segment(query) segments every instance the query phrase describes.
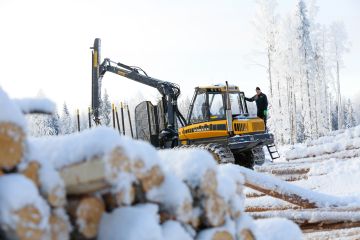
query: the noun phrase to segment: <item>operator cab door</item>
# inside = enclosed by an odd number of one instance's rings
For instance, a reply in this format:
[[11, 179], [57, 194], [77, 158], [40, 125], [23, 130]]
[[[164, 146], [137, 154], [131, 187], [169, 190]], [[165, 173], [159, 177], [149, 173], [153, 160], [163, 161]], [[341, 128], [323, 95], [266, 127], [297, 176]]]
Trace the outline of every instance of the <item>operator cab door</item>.
[[199, 143], [203, 140], [205, 144], [206, 139], [214, 138], [219, 137], [226, 137], [227, 135], [225, 115], [224, 96], [220, 91], [209, 91], [208, 89], [196, 88], [195, 92], [189, 111], [187, 121], [187, 126], [180, 129], [180, 138], [183, 140], [187, 140], [191, 142], [196, 141]]
[[188, 124], [194, 124], [206, 122], [226, 119], [225, 114], [225, 107], [224, 102], [225, 104], [224, 94], [220, 92], [210, 92], [205, 89], [196, 89], [191, 106], [189, 110], [188, 119]]

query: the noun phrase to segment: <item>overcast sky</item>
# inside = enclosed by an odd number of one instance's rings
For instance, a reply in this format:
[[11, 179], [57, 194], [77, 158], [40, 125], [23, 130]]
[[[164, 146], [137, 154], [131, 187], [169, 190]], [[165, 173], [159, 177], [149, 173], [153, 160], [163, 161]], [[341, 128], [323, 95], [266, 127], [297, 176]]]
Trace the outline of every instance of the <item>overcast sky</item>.
[[[144, 69], [150, 76], [179, 84], [184, 95], [191, 95], [195, 86], [228, 81], [241, 87], [248, 95], [252, 95], [256, 86], [260, 86], [267, 93], [267, 82], [265, 70], [252, 64], [252, 52], [256, 47], [251, 21], [255, 12], [255, 4], [253, 0], [183, 0], [179, 1], [163, 0], [138, 0], [126, 1], [104, 0], [100, 1], [90, 0], [0, 0], [1, 51], [0, 62], [1, 69], [0, 84], [12, 97], [27, 97], [36, 96], [40, 89], [51, 99], [61, 105], [65, 100], [72, 109], [79, 108], [86, 109], [90, 104], [91, 82], [91, 52], [89, 48], [93, 43], [95, 37], [102, 38], [102, 56], [129, 65], [135, 65]], [[345, 66], [340, 72], [343, 95], [352, 96], [360, 91], [360, 46], [360, 33], [359, 29], [360, 17], [360, 0], [319, 0], [319, 22], [329, 24], [336, 20], [343, 20], [352, 45], [350, 53], [344, 56]], [[115, 101], [130, 99], [141, 92], [148, 97], [154, 98], [157, 94], [156, 90], [107, 72], [104, 78], [103, 87], [107, 89], [111, 98]], [[280, 13], [292, 12], [297, 1], [278, 0]]]

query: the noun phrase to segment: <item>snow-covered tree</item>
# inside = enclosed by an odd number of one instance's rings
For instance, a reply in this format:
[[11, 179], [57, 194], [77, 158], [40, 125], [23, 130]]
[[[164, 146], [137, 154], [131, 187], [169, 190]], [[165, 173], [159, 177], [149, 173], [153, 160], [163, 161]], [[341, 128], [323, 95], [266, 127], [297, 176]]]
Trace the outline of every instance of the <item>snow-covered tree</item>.
[[332, 64], [336, 58], [341, 60], [341, 54], [334, 54], [334, 42], [346, 47], [346, 41], [341, 41], [340, 37], [345, 35], [340, 33], [336, 41], [334, 37], [330, 37], [328, 27], [320, 24], [316, 21], [317, 14], [319, 10], [315, 0], [310, 1], [309, 9], [304, 0], [299, 0], [296, 6], [295, 14], [282, 18], [278, 17], [275, 13], [276, 2], [271, 0], [258, 0], [255, 21], [255, 28], [257, 36], [262, 40], [256, 45], [261, 47], [263, 55], [263, 63], [259, 64], [267, 70], [265, 76], [269, 79], [270, 89], [269, 99], [270, 113], [269, 125], [270, 129], [275, 135], [277, 142], [284, 143], [294, 143], [321, 136], [334, 129], [338, 129], [339, 117], [335, 120], [334, 113], [344, 112], [338, 106], [340, 100], [334, 101], [335, 95], [338, 100], [340, 85], [335, 82], [332, 69], [336, 69], [336, 65], [341, 66], [341, 64]]
[[100, 120], [102, 125], [107, 126], [111, 126], [111, 121], [112, 105], [109, 99], [109, 96], [106, 89], [105, 90], [101, 100], [100, 107]]
[[190, 107], [191, 101], [189, 97], [190, 96], [185, 96], [187, 97], [183, 97], [179, 100], [178, 101], [178, 106], [179, 110], [183, 115], [186, 118]]
[[31, 136], [38, 137], [50, 135], [57, 135], [58, 133], [58, 120], [55, 115], [36, 114], [32, 114], [28, 116], [27, 116], [29, 127], [29, 133]]
[[[29, 134], [32, 136], [37, 137], [49, 135], [57, 135], [59, 132], [59, 119], [57, 114], [56, 113], [52, 115], [42, 114], [32, 114], [27, 116], [29, 127]], [[40, 89], [37, 95], [37, 98], [44, 98], [46, 97], [43, 91], [41, 90]]]
[[357, 124], [360, 124], [360, 91], [358, 91], [355, 95], [355, 96], [352, 100], [355, 116], [355, 117]]
[[296, 42], [296, 46], [298, 51], [299, 64], [298, 68], [299, 74], [299, 79], [297, 79], [299, 86], [300, 95], [298, 101], [301, 105], [301, 111], [303, 118], [304, 130], [305, 138], [314, 137], [316, 133], [315, 132], [314, 125], [315, 107], [314, 103], [315, 95], [314, 91], [315, 87], [314, 80], [314, 72], [315, 74], [314, 65], [314, 55], [313, 48], [310, 36], [310, 23], [308, 17], [307, 8], [305, 2], [302, 0], [300, 0], [297, 6], [295, 16], [295, 26], [297, 30]]
[[344, 128], [344, 119], [342, 107], [341, 91], [340, 76], [340, 70], [343, 66], [343, 55], [348, 51], [349, 43], [347, 37], [347, 35], [344, 24], [341, 22], [334, 22], [330, 27], [330, 48], [332, 56], [333, 66], [335, 72], [336, 78], [336, 93], [338, 109], [338, 118], [339, 128]]
[[345, 128], [351, 128], [357, 125], [357, 123], [355, 117], [353, 106], [350, 99], [348, 99], [348, 100], [344, 107], [344, 120]]
[[310, 35], [313, 47], [314, 57], [314, 91], [315, 95], [314, 99], [314, 106], [315, 110], [313, 120], [314, 118], [315, 136], [316, 137], [322, 136], [331, 130], [330, 117], [330, 107], [329, 102], [330, 90], [330, 86], [333, 82], [331, 71], [328, 48], [328, 28], [324, 25], [319, 24], [316, 20], [317, 15], [319, 8], [316, 4], [316, 0], [312, 0], [309, 9], [309, 18], [311, 22], [310, 29]]
[[270, 98], [274, 97], [273, 96], [273, 86], [277, 86], [272, 82], [274, 81], [273, 76], [275, 56], [277, 48], [278, 28], [278, 23], [279, 17], [276, 13], [277, 4], [276, 0], [257, 0], [257, 9], [253, 24], [257, 32], [256, 37], [257, 42], [259, 47], [258, 51], [264, 54], [266, 59], [265, 66], [269, 82], [270, 94]]
[[56, 110], [55, 113], [50, 116], [49, 117], [49, 125], [53, 130], [52, 135], [58, 135], [60, 132], [60, 121], [59, 123], [60, 119], [59, 115]]
[[64, 102], [62, 110], [62, 113], [60, 119], [60, 133], [63, 134], [68, 134], [74, 132], [74, 128], [72, 118], [70, 114], [66, 103]]
[[80, 127], [81, 131], [89, 128], [88, 110], [84, 111], [81, 111], [80, 116]]

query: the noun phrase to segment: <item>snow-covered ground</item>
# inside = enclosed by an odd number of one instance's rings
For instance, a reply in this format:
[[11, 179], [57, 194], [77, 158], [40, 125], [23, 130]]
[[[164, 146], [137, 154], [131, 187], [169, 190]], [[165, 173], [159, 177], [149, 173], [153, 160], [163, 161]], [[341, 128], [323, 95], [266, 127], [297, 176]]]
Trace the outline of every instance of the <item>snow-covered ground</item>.
[[[268, 196], [255, 191], [249, 188], [245, 189], [247, 197], [245, 203], [245, 207], [250, 211], [257, 211], [258, 209], [269, 210], [260, 214], [254, 212], [253, 216], [259, 215], [264, 216], [279, 216], [295, 218], [306, 217], [315, 219], [347, 218], [359, 222], [359, 218], [360, 180], [360, 126], [348, 129], [333, 132], [326, 136], [317, 139], [293, 146], [281, 146], [279, 150], [281, 158], [277, 159], [272, 163], [268, 161], [262, 166], [256, 167], [256, 171], [262, 172], [275, 177], [285, 180], [294, 185], [311, 190], [317, 193], [325, 194], [344, 200], [349, 203], [347, 209], [353, 209], [342, 213], [323, 212], [319, 215], [319, 211], [301, 211], [299, 207], [285, 201]], [[342, 234], [346, 236], [346, 230], [342, 231], [330, 231], [307, 234], [305, 237], [320, 239], [332, 238], [331, 235], [336, 233], [338, 237]], [[357, 239], [360, 235], [356, 235], [353, 239]]]

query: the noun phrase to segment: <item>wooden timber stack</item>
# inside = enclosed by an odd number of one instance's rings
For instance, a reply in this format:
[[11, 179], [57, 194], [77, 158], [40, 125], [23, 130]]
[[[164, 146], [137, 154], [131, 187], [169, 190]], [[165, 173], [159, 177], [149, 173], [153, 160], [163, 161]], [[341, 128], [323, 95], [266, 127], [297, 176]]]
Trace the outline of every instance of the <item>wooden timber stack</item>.
[[[11, 188], [4, 187], [0, 191], [0, 200], [4, 200], [0, 205], [0, 239], [32, 240], [43, 239], [59, 240], [74, 239], [97, 239], [102, 216], [105, 212], [110, 213], [116, 209], [140, 204], [149, 203], [158, 205], [160, 225], [170, 220], [179, 222], [193, 238], [203, 235], [210, 236], [209, 239], [218, 240], [255, 239], [255, 234], [251, 228], [237, 225], [235, 231], [225, 227], [229, 221], [235, 224], [243, 217], [243, 211], [229, 200], [223, 198], [218, 191], [217, 173], [216, 169], [209, 169], [199, 176], [200, 180], [197, 185], [192, 185], [170, 172], [164, 170], [159, 159], [155, 161], [148, 161], [144, 158], [131, 156], [121, 144], [101, 154], [96, 154], [86, 159], [79, 159], [70, 164], [61, 167], [51, 168], [38, 159], [33, 159], [33, 155], [29, 154], [34, 146], [30, 144], [26, 134], [26, 127], [18, 124], [11, 119], [7, 120], [4, 116], [0, 116], [0, 185], [12, 182], [15, 186]], [[177, 189], [168, 188], [173, 184], [185, 193], [173, 203], [162, 196], [176, 194]], [[238, 186], [237, 190], [234, 194], [243, 199], [242, 186]], [[14, 205], [9, 203], [19, 196], [23, 200]], [[57, 146], [53, 147], [49, 152], [57, 152]], [[10, 218], [3, 218], [4, 214]], [[55, 178], [61, 181], [53, 181]], [[244, 184], [237, 182], [238, 185]]]

